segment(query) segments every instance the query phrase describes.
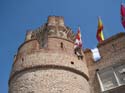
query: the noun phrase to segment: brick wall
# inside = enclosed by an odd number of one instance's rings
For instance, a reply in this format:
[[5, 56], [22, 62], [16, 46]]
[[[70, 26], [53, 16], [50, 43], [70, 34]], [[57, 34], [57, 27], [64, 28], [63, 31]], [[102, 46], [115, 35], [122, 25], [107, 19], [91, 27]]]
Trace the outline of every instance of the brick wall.
[[101, 89], [100, 91], [100, 87], [97, 79], [96, 72], [97, 69], [101, 69], [105, 68], [109, 66], [111, 66], [115, 64], [118, 64], [123, 61], [124, 63], [125, 57], [125, 33], [120, 33], [118, 34], [113, 36], [109, 38], [100, 44], [98, 44], [99, 51], [101, 56], [101, 59], [99, 61], [95, 62], [94, 61], [92, 57], [92, 53], [90, 49], [88, 49], [84, 52], [86, 57], [87, 64], [90, 76], [90, 81], [89, 81], [91, 88], [91, 93], [100, 93]]
[[[40, 48], [37, 40], [30, 40], [23, 43], [19, 48], [16, 59], [13, 66], [12, 71], [9, 82], [9, 87], [10, 85], [9, 92], [12, 93], [18, 93], [16, 92], [25, 93], [29, 92], [38, 93], [42, 93], [40, 92], [47, 93], [60, 93], [61, 90], [64, 93], [77, 93], [75, 92], [84, 93], [89, 93], [90, 90], [89, 87], [88, 79], [89, 81], [88, 73], [88, 69], [86, 65], [85, 59], [81, 60], [78, 60], [77, 56], [74, 53], [74, 45], [71, 41], [59, 38], [54, 37], [50, 37], [49, 39], [48, 37], [47, 47], [45, 48]], [[61, 43], [63, 43], [63, 47], [61, 47]]]

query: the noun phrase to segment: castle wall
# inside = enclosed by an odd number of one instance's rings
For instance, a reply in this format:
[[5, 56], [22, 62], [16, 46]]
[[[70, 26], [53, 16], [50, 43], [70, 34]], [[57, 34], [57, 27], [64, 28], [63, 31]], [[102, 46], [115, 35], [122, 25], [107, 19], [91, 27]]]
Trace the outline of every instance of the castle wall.
[[[121, 34], [118, 34], [106, 40], [101, 44], [98, 45], [99, 50], [101, 57], [101, 59], [99, 61], [95, 62], [94, 61], [92, 57], [92, 53], [89, 49], [85, 51], [86, 59], [87, 63], [90, 76], [90, 81], [89, 81], [91, 88], [91, 93], [100, 93], [101, 89], [100, 91], [100, 86], [98, 81], [97, 78], [96, 72], [97, 68], [99, 70], [107, 67], [112, 66], [116, 64], [124, 63], [125, 61], [125, 41], [124, 43], [125, 39], [125, 34], [123, 33], [119, 33]], [[117, 91], [116, 93], [118, 93]]]
[[14, 77], [10, 84], [10, 93], [89, 93], [89, 86], [87, 80], [82, 77], [81, 75], [77, 75], [76, 73], [70, 71], [64, 70], [66, 69], [50, 68], [46, 67], [44, 68], [40, 68], [34, 69], [23, 71], [23, 72], [19, 74]]
[[[14, 61], [11, 72], [9, 82], [9, 93], [99, 93], [101, 92], [101, 88], [98, 81], [97, 76], [97, 71], [99, 71], [110, 66], [118, 65], [122, 63], [123, 65], [125, 62], [125, 33], [120, 33], [109, 38], [105, 40], [101, 43], [96, 46], [98, 47], [101, 57], [101, 59], [95, 62], [92, 57], [92, 53], [90, 49], [86, 49], [82, 54], [83, 55], [83, 59], [78, 59], [74, 52], [74, 45], [75, 35], [69, 27], [65, 26], [63, 17], [57, 16], [49, 16], [48, 18], [48, 22], [42, 26], [35, 30], [27, 32], [25, 40], [26, 41], [22, 44], [21, 44], [16, 55], [14, 57]], [[120, 87], [119, 89], [119, 87], [115, 88], [115, 92], [111, 92], [110, 90], [110, 93], [120, 93], [124, 93], [124, 86]], [[108, 91], [103, 93], [109, 93]]]
[[[64, 39], [52, 37], [49, 37], [48, 40], [47, 47], [45, 48], [40, 48], [39, 45], [38, 41], [34, 39], [34, 40], [25, 41], [19, 48], [18, 53], [16, 57], [16, 59], [13, 65], [13, 66], [9, 82], [9, 87], [10, 85], [9, 92], [12, 93], [42, 93], [78, 93], [89, 93], [89, 86], [88, 81], [89, 79], [88, 74], [88, 70], [85, 61], [85, 59], [81, 60], [78, 60], [77, 56], [74, 53], [74, 46], [73, 42]], [[61, 43], [63, 43], [63, 47], [61, 47]]]

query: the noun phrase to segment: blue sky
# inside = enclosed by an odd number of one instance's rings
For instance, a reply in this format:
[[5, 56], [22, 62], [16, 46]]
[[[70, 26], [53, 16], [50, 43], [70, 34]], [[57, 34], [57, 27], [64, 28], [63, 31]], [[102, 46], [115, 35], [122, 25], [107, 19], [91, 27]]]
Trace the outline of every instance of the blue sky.
[[97, 25], [97, 16], [101, 16], [102, 21], [104, 26], [104, 34], [105, 38], [107, 38], [111, 36], [120, 32], [124, 32], [124, 30], [121, 24], [120, 15], [120, 8], [121, 0], [0, 0], [0, 93], [7, 93], [8, 91], [8, 81], [13, 61], [13, 57], [16, 53], [18, 48], [20, 44], [24, 41], [26, 32], [29, 29], [35, 29], [43, 24], [47, 21], [47, 16], [52, 15], [63, 16], [65, 20], [65, 24], [70, 27], [71, 27], [74, 32], [76, 33], [78, 26], [80, 26], [82, 35], [83, 43], [83, 47], [86, 48], [92, 48], [96, 47], [97, 43], [96, 37]]

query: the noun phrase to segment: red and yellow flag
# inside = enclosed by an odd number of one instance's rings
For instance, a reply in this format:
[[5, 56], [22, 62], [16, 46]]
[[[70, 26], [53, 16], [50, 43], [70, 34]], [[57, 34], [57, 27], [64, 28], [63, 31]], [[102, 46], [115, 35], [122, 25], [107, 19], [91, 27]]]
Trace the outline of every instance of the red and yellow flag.
[[100, 17], [98, 17], [98, 27], [96, 37], [99, 43], [103, 41], [104, 41], [103, 29], [103, 25]]

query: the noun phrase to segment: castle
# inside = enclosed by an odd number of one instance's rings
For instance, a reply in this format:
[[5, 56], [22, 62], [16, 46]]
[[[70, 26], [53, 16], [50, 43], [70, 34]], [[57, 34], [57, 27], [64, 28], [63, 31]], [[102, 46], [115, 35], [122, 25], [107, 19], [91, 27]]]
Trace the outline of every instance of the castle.
[[98, 47], [101, 57], [101, 59], [94, 61], [91, 49], [86, 49], [81, 51], [83, 58], [79, 59], [77, 55], [74, 52], [74, 45], [75, 35], [71, 29], [71, 28], [65, 26], [63, 17], [57, 16], [49, 16], [47, 22], [42, 26], [34, 30], [29, 31], [27, 32], [25, 40], [23, 44], [21, 44], [16, 55], [14, 57], [14, 61], [11, 72], [9, 82], [9, 93], [125, 93], [125, 33], [119, 33], [107, 39], [101, 43], [96, 46]]

